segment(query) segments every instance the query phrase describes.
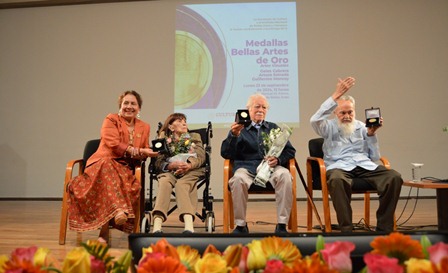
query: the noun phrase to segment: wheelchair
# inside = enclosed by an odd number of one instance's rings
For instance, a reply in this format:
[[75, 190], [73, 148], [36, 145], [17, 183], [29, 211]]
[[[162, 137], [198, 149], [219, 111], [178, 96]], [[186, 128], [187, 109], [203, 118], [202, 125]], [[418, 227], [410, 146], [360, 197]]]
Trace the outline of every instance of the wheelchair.
[[[201, 137], [202, 142], [206, 153], [206, 159], [204, 164], [205, 172], [203, 176], [197, 181], [196, 186], [198, 190], [203, 188], [202, 199], [203, 200], [201, 212], [196, 212], [195, 216], [205, 224], [205, 232], [212, 233], [215, 229], [215, 216], [213, 210], [213, 202], [214, 198], [211, 194], [210, 189], [211, 163], [211, 138], [213, 137], [212, 124], [210, 121], [206, 128], [201, 128], [188, 131], [191, 133], [198, 133]], [[157, 180], [157, 174], [155, 168], [155, 164], [156, 158], [152, 158], [148, 166], [149, 180], [149, 186], [147, 192], [147, 198], [145, 198], [144, 210], [144, 214], [141, 221], [141, 233], [150, 233], [152, 220], [151, 212], [154, 210], [156, 196], [154, 194], [154, 184]], [[177, 209], [177, 205], [173, 205], [168, 212], [168, 216]], [[162, 125], [161, 121], [158, 124], [157, 137], [162, 126]], [[174, 189], [171, 194], [175, 198], [176, 195]]]

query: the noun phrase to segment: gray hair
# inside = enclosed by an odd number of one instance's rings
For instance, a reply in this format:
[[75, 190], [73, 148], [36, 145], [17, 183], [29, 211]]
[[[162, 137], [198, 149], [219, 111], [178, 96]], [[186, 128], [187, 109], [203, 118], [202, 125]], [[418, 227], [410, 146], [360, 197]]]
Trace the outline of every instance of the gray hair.
[[266, 106], [268, 110], [269, 108], [269, 103], [266, 97], [262, 94], [257, 92], [257, 93], [252, 94], [249, 98], [246, 105], [247, 109], [248, 109], [253, 106], [254, 99], [261, 98], [266, 102]]
[[350, 101], [353, 105], [354, 107], [355, 105], [355, 100], [352, 96], [348, 95], [344, 95], [342, 96], [337, 100]]

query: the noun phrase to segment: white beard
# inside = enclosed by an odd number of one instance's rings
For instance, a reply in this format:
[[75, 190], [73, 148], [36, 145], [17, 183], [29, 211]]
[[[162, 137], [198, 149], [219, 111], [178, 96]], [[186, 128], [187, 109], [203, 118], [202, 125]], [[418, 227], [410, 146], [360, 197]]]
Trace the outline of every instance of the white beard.
[[353, 118], [352, 122], [348, 123], [343, 123], [338, 120], [338, 124], [343, 137], [344, 137], [348, 138], [355, 130], [355, 121]]

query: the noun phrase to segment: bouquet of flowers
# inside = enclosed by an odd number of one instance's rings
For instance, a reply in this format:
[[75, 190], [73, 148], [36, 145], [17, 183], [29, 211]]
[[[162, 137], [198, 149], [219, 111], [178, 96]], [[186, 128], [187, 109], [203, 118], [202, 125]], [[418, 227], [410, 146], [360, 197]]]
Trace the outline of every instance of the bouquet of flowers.
[[[212, 245], [208, 246], [202, 255], [195, 249], [187, 245], [173, 246], [164, 238], [147, 248], [143, 248], [142, 256], [135, 269], [139, 273], [185, 273], [189, 272], [202, 273], [311, 273], [348, 273], [353, 272], [351, 253], [355, 248], [354, 243], [347, 241], [337, 241], [330, 243], [325, 243], [323, 236], [319, 235], [316, 241], [316, 248], [315, 252], [304, 257], [297, 246], [287, 239], [274, 236], [252, 241], [246, 245], [240, 244], [229, 245], [222, 253]], [[107, 273], [123, 273], [128, 272], [130, 266], [132, 253], [128, 250], [117, 260], [110, 256], [107, 244], [96, 241], [88, 241], [83, 246], [72, 249], [65, 258], [61, 267], [56, 259], [50, 254], [48, 249], [35, 247], [19, 248], [13, 251], [10, 257], [0, 254], [0, 273], [15, 273], [19, 272], [38, 273], [58, 272], [63, 273]], [[365, 266], [359, 273], [448, 273], [448, 244], [444, 242], [436, 242], [433, 246], [426, 235], [422, 235], [419, 242], [410, 236], [397, 232], [386, 235], [376, 237], [370, 244], [372, 250], [364, 254], [363, 258]]]
[[[265, 157], [279, 157], [288, 141], [292, 131], [286, 124], [282, 124], [280, 127], [273, 129], [267, 134], [262, 132], [263, 145], [265, 150]], [[273, 170], [269, 166], [267, 161], [263, 160], [257, 168], [257, 174], [254, 183], [259, 186], [266, 187], [266, 184], [269, 180], [271, 174]]]
[[62, 273], [76, 273], [80, 272], [87, 273], [126, 273], [130, 267], [132, 255], [130, 250], [126, 251], [117, 261], [108, 252], [109, 248], [106, 243], [95, 241], [88, 241], [82, 244], [82, 247], [77, 247], [68, 252], [61, 267], [58, 261], [51, 255], [49, 249], [34, 246], [27, 248], [18, 248], [14, 250], [9, 259], [6, 255], [0, 256], [0, 272], [9, 273], [27, 272], [43, 273], [55, 272]]
[[170, 156], [169, 162], [173, 162], [178, 161], [186, 162], [187, 159], [192, 156], [195, 157], [197, 156], [195, 152], [194, 154], [194, 150], [195, 144], [191, 141], [191, 137], [189, 133], [183, 133], [180, 137], [179, 139], [175, 139], [175, 138], [171, 136], [166, 139], [170, 154], [171, 158]]

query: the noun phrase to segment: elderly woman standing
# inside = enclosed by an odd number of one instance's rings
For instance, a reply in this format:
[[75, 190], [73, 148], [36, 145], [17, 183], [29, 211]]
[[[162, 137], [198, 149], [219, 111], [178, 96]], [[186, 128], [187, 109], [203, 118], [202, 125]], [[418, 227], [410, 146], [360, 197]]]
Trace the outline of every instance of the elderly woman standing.
[[70, 181], [68, 188], [70, 198], [69, 203], [69, 225], [71, 230], [82, 231], [101, 229], [99, 237], [107, 241], [109, 225], [128, 233], [132, 232], [135, 222], [135, 212], [138, 208], [138, 203], [141, 186], [133, 173], [134, 167], [149, 156], [157, 155], [149, 147], [150, 126], [138, 118], [142, 103], [142, 97], [135, 91], [126, 91], [118, 97], [119, 110], [118, 114], [110, 114], [104, 119], [101, 130], [101, 140], [97, 151], [87, 160], [85, 172]]
[[160, 128], [159, 138], [166, 138], [170, 152], [157, 156], [155, 167], [158, 174], [157, 178], [158, 182], [158, 191], [155, 206], [153, 212], [154, 222], [153, 233], [162, 233], [162, 224], [167, 218], [167, 213], [169, 208], [172, 190], [175, 189], [177, 206], [179, 210], [179, 221], [184, 222], [185, 228], [183, 233], [194, 233], [194, 228], [193, 223], [196, 211], [197, 201], [197, 180], [206, 173], [204, 166], [206, 156], [200, 135], [196, 133], [189, 133], [186, 121], [186, 116], [181, 113], [172, 113], [165, 121], [164, 125]]

